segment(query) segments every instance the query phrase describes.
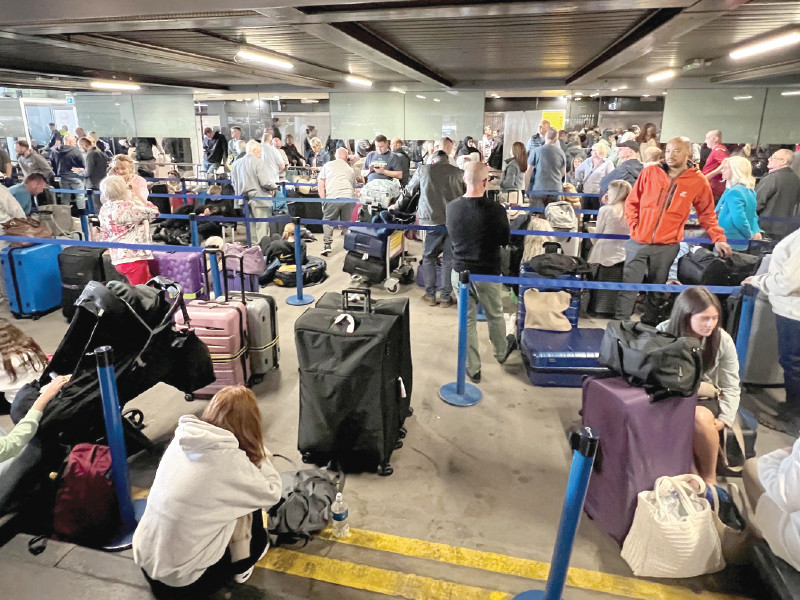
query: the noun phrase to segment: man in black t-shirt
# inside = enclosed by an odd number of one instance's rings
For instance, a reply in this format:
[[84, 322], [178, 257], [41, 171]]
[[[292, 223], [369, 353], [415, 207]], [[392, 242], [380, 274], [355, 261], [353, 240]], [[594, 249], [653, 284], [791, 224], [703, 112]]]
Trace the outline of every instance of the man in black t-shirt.
[[[446, 227], [452, 243], [453, 270], [451, 274], [453, 287], [458, 289], [460, 272], [469, 270], [470, 274], [500, 275], [500, 249], [509, 243], [510, 229], [506, 212], [501, 205], [488, 199], [485, 194], [489, 178], [488, 168], [484, 163], [470, 162], [466, 165], [464, 176], [466, 191], [463, 197], [450, 201], [446, 210]], [[467, 374], [475, 384], [481, 381], [481, 368], [477, 331], [477, 305], [481, 305], [486, 316], [495, 357], [502, 365], [517, 346], [514, 334], [506, 335], [502, 304], [504, 289], [501, 283], [471, 282], [468, 312], [468, 331]]]
[[403, 175], [402, 169], [402, 165], [396, 155], [390, 151], [388, 139], [383, 135], [378, 135], [375, 139], [376, 151], [371, 152], [366, 158], [362, 172], [362, 176], [366, 178], [368, 182], [377, 179], [401, 179]]

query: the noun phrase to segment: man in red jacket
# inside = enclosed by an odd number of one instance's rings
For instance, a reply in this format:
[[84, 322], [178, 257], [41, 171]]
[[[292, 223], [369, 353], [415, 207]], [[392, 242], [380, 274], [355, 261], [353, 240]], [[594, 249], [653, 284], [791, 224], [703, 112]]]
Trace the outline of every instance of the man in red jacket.
[[[687, 138], [674, 138], [667, 143], [664, 162], [646, 167], [641, 173], [626, 201], [625, 214], [630, 230], [631, 239], [626, 244], [626, 255], [623, 279], [624, 283], [666, 283], [670, 267], [677, 255], [685, 226], [693, 205], [701, 224], [714, 243], [719, 256], [723, 258], [732, 254], [723, 230], [718, 224], [712, 192], [706, 177], [690, 162], [691, 144]], [[626, 320], [631, 317], [637, 292], [628, 291], [618, 293], [615, 319]]]

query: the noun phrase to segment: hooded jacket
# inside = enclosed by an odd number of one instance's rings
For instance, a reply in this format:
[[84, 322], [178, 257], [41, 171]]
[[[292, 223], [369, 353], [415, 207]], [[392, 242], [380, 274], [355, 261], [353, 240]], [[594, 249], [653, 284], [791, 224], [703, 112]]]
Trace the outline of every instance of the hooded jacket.
[[53, 158], [54, 172], [59, 176], [67, 175], [74, 177], [80, 177], [71, 171], [73, 167], [81, 168], [85, 167], [83, 156], [77, 146], [61, 145], [53, 152]]
[[198, 580], [206, 570], [222, 558], [231, 539], [237, 519], [259, 509], [267, 510], [281, 499], [281, 479], [268, 458], [260, 468], [252, 464], [232, 433], [202, 421], [194, 416], [188, 415], [180, 418], [178, 428], [159, 465], [144, 514], [133, 536], [133, 553], [135, 562], [152, 578], [173, 587], [184, 587]]
[[668, 166], [663, 162], [643, 169], [626, 201], [625, 215], [631, 231], [631, 239], [643, 244], [669, 245], [679, 243], [683, 238], [684, 227], [694, 206], [701, 225], [714, 242], [726, 242], [725, 234], [717, 221], [713, 196], [708, 181], [691, 162], [689, 168], [673, 180], [668, 173]]

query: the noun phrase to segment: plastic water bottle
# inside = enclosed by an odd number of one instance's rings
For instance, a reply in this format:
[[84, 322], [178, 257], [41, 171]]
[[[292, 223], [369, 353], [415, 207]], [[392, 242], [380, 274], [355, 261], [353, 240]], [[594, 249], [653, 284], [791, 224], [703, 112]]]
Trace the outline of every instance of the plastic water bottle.
[[332, 515], [333, 519], [332, 526], [332, 530], [334, 537], [341, 538], [346, 537], [349, 533], [349, 525], [347, 521], [348, 517], [348, 506], [347, 502], [343, 500], [342, 493], [338, 492], [332, 506]]

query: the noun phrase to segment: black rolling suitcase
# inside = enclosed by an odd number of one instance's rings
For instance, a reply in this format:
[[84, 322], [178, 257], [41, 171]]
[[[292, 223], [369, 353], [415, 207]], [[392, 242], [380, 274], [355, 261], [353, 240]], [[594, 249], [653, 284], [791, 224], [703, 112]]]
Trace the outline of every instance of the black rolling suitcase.
[[[406, 393], [400, 397], [399, 419], [401, 427], [406, 417], [411, 415], [413, 411], [410, 405], [413, 386], [413, 368], [410, 337], [410, 304], [408, 298], [398, 298], [375, 300], [371, 300], [371, 290], [364, 288], [343, 289], [342, 293], [330, 292], [325, 293], [316, 303], [317, 308], [344, 310], [344, 295], [347, 295], [350, 307], [361, 300], [359, 306], [363, 307], [364, 302], [368, 302], [372, 313], [399, 316], [402, 321], [402, 337], [398, 342], [401, 348], [401, 356], [400, 375]], [[401, 431], [400, 437], [404, 437], [405, 432]]]
[[295, 321], [295, 336], [300, 376], [300, 413], [298, 433], [298, 448], [305, 462], [323, 465], [333, 462], [346, 472], [376, 471], [383, 476], [391, 475], [390, 457], [395, 448], [400, 447], [401, 397], [405, 392], [401, 372], [401, 362], [402, 317], [370, 312], [368, 302], [356, 311], [349, 306], [345, 297], [345, 309], [311, 308]]
[[69, 322], [76, 311], [75, 303], [81, 294], [85, 286], [91, 281], [107, 281], [111, 280], [128, 281], [113, 266], [108, 255], [104, 255], [106, 249], [75, 246], [68, 246], [63, 249], [58, 258], [62, 289], [62, 313]]
[[[344, 272], [364, 278], [368, 284], [373, 285], [378, 284], [385, 280], [387, 276], [386, 269], [386, 258], [377, 258], [366, 255], [362, 252], [350, 251], [345, 257], [343, 268]], [[399, 256], [391, 259], [390, 264], [392, 269], [396, 269], [399, 264]]]

